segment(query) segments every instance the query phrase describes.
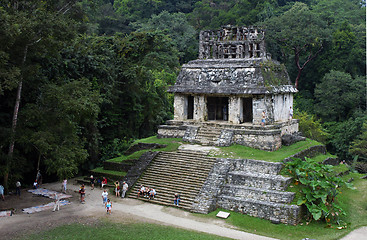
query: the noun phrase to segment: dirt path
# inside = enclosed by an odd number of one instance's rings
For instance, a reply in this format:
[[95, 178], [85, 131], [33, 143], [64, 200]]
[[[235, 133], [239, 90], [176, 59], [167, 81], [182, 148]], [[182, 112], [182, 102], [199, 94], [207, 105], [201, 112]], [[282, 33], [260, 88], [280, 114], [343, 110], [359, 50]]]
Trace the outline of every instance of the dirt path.
[[[148, 222], [161, 224], [218, 235], [235, 239], [265, 240], [270, 238], [259, 236], [234, 229], [229, 226], [221, 219], [209, 219], [197, 217], [188, 212], [173, 208], [147, 203], [132, 199], [123, 199], [110, 196], [113, 203], [112, 214], [108, 216], [103, 205], [101, 195], [102, 191], [98, 188], [92, 190], [88, 185], [86, 188], [86, 203], [82, 205], [79, 201], [79, 195], [77, 192], [79, 185], [69, 184], [67, 193], [74, 196], [71, 200], [72, 204], [65, 206], [61, 206], [60, 211], [52, 212], [51, 210], [30, 214], [25, 214], [20, 210], [24, 208], [48, 203], [53, 200], [44, 197], [36, 196], [23, 190], [21, 197], [12, 196], [8, 196], [5, 202], [0, 201], [0, 209], [15, 208], [17, 212], [11, 217], [4, 217], [0, 218], [0, 235], [6, 239], [11, 239], [29, 234], [44, 231], [62, 225], [74, 222], [91, 225], [97, 224], [100, 218], [108, 218], [110, 221], [122, 223]], [[53, 183], [51, 184], [44, 184], [42, 187], [52, 190], [60, 191], [61, 187], [61, 183]]]
[[[228, 225], [221, 219], [214, 219], [202, 218], [195, 216], [191, 213], [170, 207], [165, 207], [132, 199], [123, 199], [109, 196], [113, 203], [112, 214], [108, 216], [103, 205], [101, 196], [102, 190], [98, 188], [92, 190], [88, 185], [86, 188], [86, 204], [79, 203], [78, 185], [68, 184], [68, 189], [67, 193], [74, 196], [71, 200], [72, 204], [60, 207], [60, 211], [52, 212], [51, 210], [30, 214], [25, 214], [20, 210], [23, 208], [45, 204], [53, 200], [44, 197], [36, 196], [23, 190], [21, 197], [12, 196], [8, 196], [5, 202], [0, 201], [0, 209], [11, 208], [16, 208], [15, 214], [11, 217], [0, 217], [0, 236], [4, 239], [11, 239], [33, 233], [44, 231], [58, 226], [75, 222], [90, 225], [98, 224], [100, 219], [106, 218], [113, 222], [122, 223], [130, 223], [145, 222], [154, 223], [171, 226], [213, 234], [234, 239], [268, 240], [273, 239], [240, 231]], [[357, 230], [343, 239], [350, 240], [360, 239], [359, 236], [366, 236], [367, 228], [362, 228], [361, 230]], [[44, 184], [42, 187], [52, 190], [60, 191], [61, 187], [61, 183], [53, 183], [51, 184]]]

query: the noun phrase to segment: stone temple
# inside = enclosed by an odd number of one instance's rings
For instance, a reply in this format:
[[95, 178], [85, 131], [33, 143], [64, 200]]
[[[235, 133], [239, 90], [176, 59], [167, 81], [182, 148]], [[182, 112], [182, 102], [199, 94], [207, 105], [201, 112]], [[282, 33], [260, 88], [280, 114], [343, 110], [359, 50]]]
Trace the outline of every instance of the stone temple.
[[[284, 66], [271, 59], [265, 48], [265, 33], [263, 29], [252, 27], [243, 27], [225, 26], [218, 30], [208, 30], [200, 32], [199, 52], [199, 58], [184, 64], [177, 78], [175, 85], [170, 87], [168, 91], [174, 94], [174, 119], [167, 121], [165, 125], [159, 126], [158, 137], [181, 137], [187, 141], [205, 145], [228, 146], [235, 143], [259, 149], [271, 151], [279, 149], [282, 144], [282, 136], [298, 133], [298, 120], [289, 118], [290, 110], [293, 105], [293, 94], [298, 91], [291, 83], [287, 72]], [[262, 126], [263, 111], [265, 111], [266, 125]]]

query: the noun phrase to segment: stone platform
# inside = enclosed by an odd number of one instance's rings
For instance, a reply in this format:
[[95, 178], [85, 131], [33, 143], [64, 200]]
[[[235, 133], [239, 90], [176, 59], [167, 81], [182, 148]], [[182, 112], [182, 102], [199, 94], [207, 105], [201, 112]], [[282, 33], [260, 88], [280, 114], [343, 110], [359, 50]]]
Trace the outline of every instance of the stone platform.
[[274, 151], [278, 149], [282, 146], [282, 136], [286, 134], [293, 134], [298, 132], [298, 126], [299, 120], [295, 119], [293, 121], [281, 122], [270, 125], [266, 125], [263, 127], [259, 125], [247, 123], [241, 124], [232, 124], [225, 121], [212, 121], [198, 122], [189, 120], [185, 121], [170, 120], [166, 122], [166, 125], [160, 125], [158, 129], [158, 138], [169, 138], [173, 137], [178, 138], [183, 138], [184, 141], [205, 145], [220, 146], [229, 146], [233, 144], [238, 144], [258, 149], [270, 151]]

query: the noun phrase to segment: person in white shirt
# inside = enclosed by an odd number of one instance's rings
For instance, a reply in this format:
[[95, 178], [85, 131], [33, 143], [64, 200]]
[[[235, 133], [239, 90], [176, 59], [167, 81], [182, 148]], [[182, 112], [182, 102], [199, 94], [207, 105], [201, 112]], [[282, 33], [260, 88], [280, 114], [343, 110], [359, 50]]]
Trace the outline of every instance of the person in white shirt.
[[102, 193], [103, 206], [104, 205], [105, 205], [107, 201], [108, 195], [108, 193], [105, 189]]

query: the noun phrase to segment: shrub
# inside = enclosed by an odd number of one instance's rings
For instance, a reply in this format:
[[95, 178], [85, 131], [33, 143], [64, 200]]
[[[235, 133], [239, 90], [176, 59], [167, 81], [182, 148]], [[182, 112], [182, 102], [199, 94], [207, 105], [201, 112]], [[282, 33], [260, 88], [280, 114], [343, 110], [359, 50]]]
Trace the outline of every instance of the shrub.
[[312, 221], [312, 219], [316, 220], [323, 219], [329, 224], [336, 223], [339, 225], [341, 224], [340, 215], [346, 215], [345, 211], [337, 204], [337, 195], [341, 193], [341, 187], [345, 186], [350, 187], [352, 186], [340, 178], [336, 177], [332, 170], [332, 166], [319, 163], [314, 160], [307, 158], [303, 160], [297, 158], [286, 164], [285, 169], [294, 179], [294, 185], [301, 185], [300, 190], [301, 195], [297, 203], [299, 205], [305, 205], [307, 210], [307, 215]]

